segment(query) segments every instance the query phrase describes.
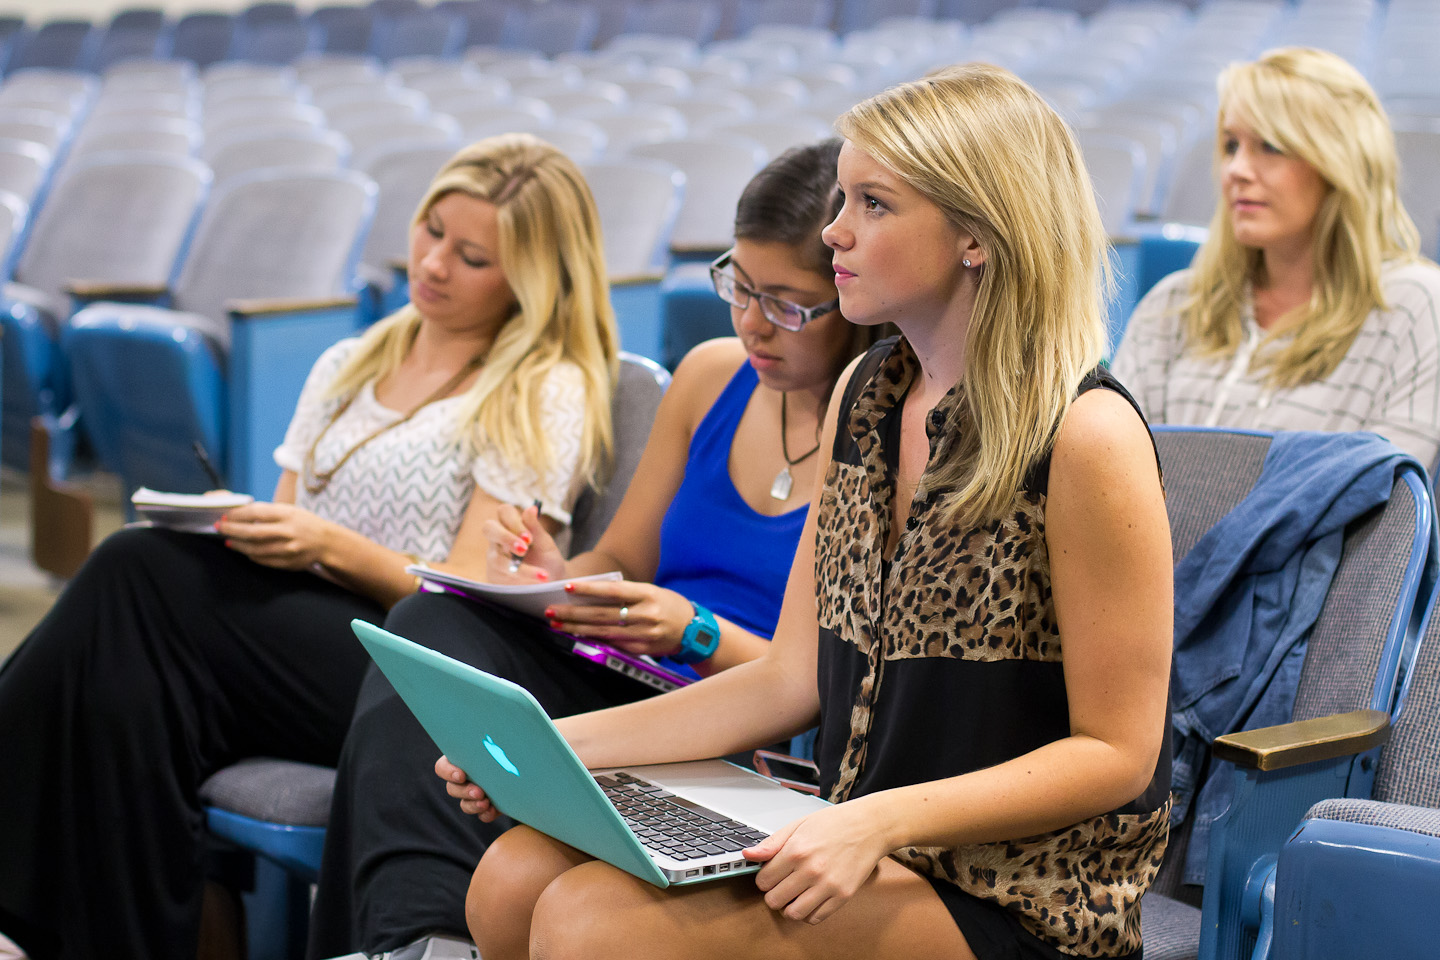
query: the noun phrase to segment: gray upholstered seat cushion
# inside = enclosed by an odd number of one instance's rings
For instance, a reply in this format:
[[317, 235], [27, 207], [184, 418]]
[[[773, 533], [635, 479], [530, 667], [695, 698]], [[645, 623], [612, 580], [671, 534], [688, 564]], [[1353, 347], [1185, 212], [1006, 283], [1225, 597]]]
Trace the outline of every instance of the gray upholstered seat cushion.
[[1306, 819], [1321, 819], [1378, 826], [1436, 837], [1440, 837], [1440, 810], [1427, 807], [1360, 799], [1339, 798], [1326, 800], [1316, 804], [1307, 812]]
[[266, 758], [251, 758], [222, 769], [207, 780], [201, 787], [200, 798], [205, 804], [267, 822], [300, 826], [327, 826], [335, 775], [335, 769], [302, 763]]
[[1197, 956], [1201, 924], [1201, 913], [1200, 909], [1150, 891], [1141, 900], [1141, 921], [1145, 960], [1194, 960]]

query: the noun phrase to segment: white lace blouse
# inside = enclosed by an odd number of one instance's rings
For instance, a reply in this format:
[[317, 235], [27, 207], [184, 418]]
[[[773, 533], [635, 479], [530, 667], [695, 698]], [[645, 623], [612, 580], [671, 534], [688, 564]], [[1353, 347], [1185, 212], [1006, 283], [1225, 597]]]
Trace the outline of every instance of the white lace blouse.
[[[414, 417], [359, 447], [320, 493], [311, 495], [304, 486], [304, 461], [317, 436], [342, 405], [342, 398], [326, 398], [324, 394], [359, 341], [352, 338], [337, 343], [320, 356], [308, 377], [283, 443], [275, 450], [274, 459], [281, 468], [302, 475], [296, 491], [296, 504], [391, 549], [437, 563], [447, 557], [475, 488], [502, 502], [524, 506], [541, 499], [543, 513], [565, 525], [584, 481], [578, 476], [585, 398], [582, 371], [573, 363], [561, 362], [550, 371], [541, 390], [541, 427], [551, 445], [555, 460], [543, 476], [528, 465], [508, 461], [496, 446], [484, 442], [473, 452], [462, 442], [454, 420], [462, 399], [454, 396], [423, 407]], [[387, 409], [376, 400], [373, 382], [365, 384], [353, 402], [322, 437], [314, 455], [314, 471], [328, 471], [357, 443], [383, 426], [401, 420], [404, 412]]]

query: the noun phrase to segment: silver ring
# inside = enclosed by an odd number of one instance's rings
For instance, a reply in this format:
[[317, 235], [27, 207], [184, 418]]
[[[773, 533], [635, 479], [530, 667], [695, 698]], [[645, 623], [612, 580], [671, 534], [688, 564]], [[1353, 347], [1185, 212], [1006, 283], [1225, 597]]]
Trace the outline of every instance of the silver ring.
[[628, 614], [629, 610], [628, 606], [622, 606], [619, 611], [619, 626], [625, 626], [627, 623]]

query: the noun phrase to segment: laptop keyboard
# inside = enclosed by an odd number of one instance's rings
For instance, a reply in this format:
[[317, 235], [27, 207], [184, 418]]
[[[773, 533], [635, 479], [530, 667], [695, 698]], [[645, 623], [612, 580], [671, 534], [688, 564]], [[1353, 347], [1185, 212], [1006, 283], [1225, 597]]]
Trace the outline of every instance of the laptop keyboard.
[[726, 817], [642, 779], [621, 772], [594, 777], [627, 824], [646, 846], [680, 860], [695, 860], [719, 854], [733, 853], [756, 844], [768, 836], [765, 832]]

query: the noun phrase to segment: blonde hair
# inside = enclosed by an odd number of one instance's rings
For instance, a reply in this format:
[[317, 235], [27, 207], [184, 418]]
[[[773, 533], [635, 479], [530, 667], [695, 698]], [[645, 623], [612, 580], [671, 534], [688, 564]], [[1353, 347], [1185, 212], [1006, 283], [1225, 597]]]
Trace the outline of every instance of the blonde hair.
[[[1217, 173], [1224, 161], [1225, 123], [1239, 119], [1252, 128], [1256, 135], [1313, 168], [1329, 187], [1316, 217], [1312, 249], [1314, 283], [1309, 302], [1297, 308], [1265, 341], [1274, 347], [1256, 355], [1256, 363], [1270, 368], [1267, 379], [1273, 388], [1289, 387], [1327, 377], [1345, 357], [1370, 310], [1384, 306], [1380, 272], [1386, 261], [1418, 259], [1420, 234], [1398, 198], [1396, 140], [1376, 95], [1360, 73], [1340, 57], [1321, 50], [1293, 47], [1268, 51], [1256, 62], [1230, 65], [1219, 76], [1220, 106], [1215, 159]], [[1231, 357], [1246, 336], [1240, 317], [1248, 286], [1263, 270], [1263, 251], [1242, 246], [1235, 240], [1230, 209], [1222, 196], [1211, 221], [1209, 237], [1198, 253], [1183, 316], [1188, 343], [1201, 358]], [[1280, 345], [1273, 338], [1292, 331], [1293, 339]]]
[[947, 510], [953, 523], [972, 524], [999, 519], [1022, 485], [1029, 470], [1048, 450], [1083, 377], [1101, 362], [1107, 338], [1100, 297], [1110, 284], [1105, 235], [1083, 158], [1066, 125], [1032, 89], [1005, 69], [983, 64], [966, 64], [893, 88], [850, 109], [836, 124], [844, 136], [942, 209], [951, 223], [974, 238], [986, 254], [967, 336], [962, 408], [955, 411], [949, 428], [960, 435], [953, 456], [927, 485], [947, 491]]
[[[593, 484], [608, 466], [613, 442], [610, 399], [618, 372], [618, 341], [609, 294], [598, 212], [584, 177], [569, 157], [529, 134], [510, 134], [485, 139], [460, 150], [439, 172], [419, 205], [411, 226], [423, 222], [434, 204], [448, 194], [459, 193], [494, 204], [497, 209], [498, 259], [518, 303], [514, 315], [502, 325], [473, 386], [465, 393], [458, 420], [462, 439], [472, 445], [491, 441], [511, 461], [527, 464], [541, 473], [553, 463], [554, 451], [541, 429], [541, 388], [550, 370], [562, 360], [576, 364], [584, 376], [585, 408], [581, 455], [581, 473]], [[369, 330], [330, 390], [331, 396], [346, 396], [397, 368], [408, 352], [422, 323], [419, 312], [410, 303]]]

